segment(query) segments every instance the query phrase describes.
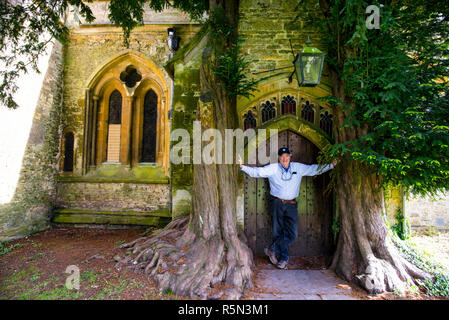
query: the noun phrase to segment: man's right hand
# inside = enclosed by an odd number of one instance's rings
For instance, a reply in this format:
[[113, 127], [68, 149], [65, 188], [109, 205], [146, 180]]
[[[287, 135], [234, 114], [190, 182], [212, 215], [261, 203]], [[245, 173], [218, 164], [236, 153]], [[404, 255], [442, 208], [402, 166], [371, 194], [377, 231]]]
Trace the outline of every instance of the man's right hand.
[[240, 154], [238, 154], [238, 160], [240, 168], [244, 167], [243, 166], [243, 162], [241, 158]]

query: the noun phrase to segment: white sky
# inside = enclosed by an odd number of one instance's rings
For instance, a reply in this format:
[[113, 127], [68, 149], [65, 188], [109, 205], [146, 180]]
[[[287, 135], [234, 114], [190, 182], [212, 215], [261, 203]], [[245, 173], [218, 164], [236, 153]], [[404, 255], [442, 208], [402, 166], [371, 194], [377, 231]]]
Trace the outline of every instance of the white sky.
[[16, 101], [20, 107], [14, 110], [10, 110], [5, 107], [0, 105], [0, 203], [6, 203], [10, 201], [14, 193], [21, 167], [23, 155], [30, 131], [33, 117], [43, 80], [47, 69], [49, 56], [52, 49], [50, 45], [46, 55], [40, 56], [39, 65], [40, 75], [31, 70], [28, 74], [23, 75], [18, 82], [19, 89], [16, 94]]

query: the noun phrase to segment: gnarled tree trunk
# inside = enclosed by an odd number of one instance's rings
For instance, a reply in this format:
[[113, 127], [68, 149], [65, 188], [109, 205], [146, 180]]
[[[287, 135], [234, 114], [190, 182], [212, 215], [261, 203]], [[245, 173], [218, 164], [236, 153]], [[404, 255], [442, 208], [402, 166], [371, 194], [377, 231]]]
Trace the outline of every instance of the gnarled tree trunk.
[[[243, 233], [238, 229], [236, 216], [237, 166], [221, 164], [195, 164], [194, 171], [192, 208], [189, 220], [185, 217], [174, 219], [157, 237], [144, 237], [121, 247], [128, 248], [134, 258], [118, 259], [122, 262], [130, 262], [154, 277], [161, 290], [171, 290], [174, 294], [204, 298], [217, 298], [221, 295], [214, 292], [212, 286], [220, 282], [224, 283], [226, 298], [235, 299], [241, 296], [245, 288], [252, 286], [252, 274], [253, 260], [252, 253], [246, 244]], [[214, 64], [214, 55], [228, 45], [224, 38], [221, 47], [211, 41], [204, 51], [200, 74], [201, 91], [202, 95], [197, 112], [197, 120], [201, 120], [202, 130], [214, 128], [219, 130], [224, 138], [224, 129], [237, 127], [235, 98], [228, 97], [223, 87], [216, 78], [211, 68]], [[230, 23], [236, 22], [238, 10], [238, 1], [211, 1], [210, 7], [211, 11], [219, 7], [223, 9]]]
[[[374, 294], [394, 290], [405, 292], [409, 284], [413, 284], [415, 279], [422, 279], [430, 276], [403, 258], [388, 236], [388, 230], [383, 215], [385, 211], [384, 204], [384, 194], [382, 186], [382, 177], [376, 174], [375, 170], [356, 160], [343, 160], [337, 165], [338, 175], [337, 195], [340, 218], [340, 232], [336, 251], [334, 255], [331, 267], [339, 276], [348, 281], [353, 281], [358, 283], [370, 293]], [[351, 128], [342, 126], [344, 119], [349, 116], [349, 110], [344, 111], [339, 105], [335, 110], [335, 128], [334, 132], [337, 144], [357, 139], [367, 134], [368, 130], [366, 126]], [[344, 91], [344, 84], [339, 80], [335, 71], [331, 70], [334, 83], [334, 95], [348, 104], [352, 103]]]
[[383, 190], [381, 184], [381, 178], [356, 161], [350, 161], [341, 164], [339, 185], [337, 189], [338, 195], [338, 202], [341, 220], [341, 229], [338, 243], [331, 268], [343, 279], [357, 282], [370, 293], [377, 293], [397, 290], [405, 293], [408, 284], [414, 284], [414, 278], [422, 279], [428, 275], [400, 256], [399, 252], [389, 238], [386, 224], [382, 215], [384, 208]]

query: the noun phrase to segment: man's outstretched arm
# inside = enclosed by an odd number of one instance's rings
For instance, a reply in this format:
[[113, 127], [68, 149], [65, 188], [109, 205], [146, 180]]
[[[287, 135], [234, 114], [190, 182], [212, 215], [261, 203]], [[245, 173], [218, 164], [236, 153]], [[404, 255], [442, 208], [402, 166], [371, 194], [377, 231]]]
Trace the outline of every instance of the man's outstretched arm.
[[332, 164], [322, 165], [315, 164], [309, 165], [301, 164], [300, 162], [300, 175], [303, 176], [313, 176], [317, 175], [322, 174], [332, 169], [336, 166], [338, 162], [339, 161], [335, 160]]
[[270, 164], [263, 167], [251, 167], [243, 165], [242, 164], [241, 170], [250, 176], [254, 178], [266, 178], [272, 176], [275, 172], [275, 171], [277, 164]]
[[276, 169], [276, 164], [270, 164], [263, 167], [251, 167], [243, 165], [241, 158], [239, 154], [239, 165], [241, 170], [250, 176], [254, 178], [266, 178], [274, 174]]

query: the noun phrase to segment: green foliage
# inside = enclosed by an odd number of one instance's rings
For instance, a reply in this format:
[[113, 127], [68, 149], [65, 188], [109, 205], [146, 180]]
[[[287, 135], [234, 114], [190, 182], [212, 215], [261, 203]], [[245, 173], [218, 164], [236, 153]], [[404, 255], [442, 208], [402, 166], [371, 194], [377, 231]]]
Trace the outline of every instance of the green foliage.
[[257, 84], [267, 78], [248, 78], [248, 74], [247, 70], [250, 63], [247, 59], [247, 55], [241, 53], [241, 45], [242, 41], [236, 37], [237, 22], [231, 24], [222, 9], [217, 9], [210, 13], [210, 17], [207, 23], [210, 28], [210, 35], [216, 54], [215, 64], [212, 68], [215, 76], [220, 80], [220, 84], [224, 87], [228, 97], [232, 97], [243, 96], [247, 98], [256, 90]]
[[333, 222], [331, 228], [334, 235], [335, 237], [340, 231], [340, 221], [337, 219], [333, 219]]
[[158, 12], [170, 7], [175, 8], [183, 12], [187, 12], [192, 20], [201, 22], [205, 13], [209, 10], [209, 0], [174, 0], [170, 1], [166, 0], [151, 0], [148, 5], [154, 10]]
[[402, 240], [395, 234], [391, 232], [391, 237], [392, 241], [399, 250], [404, 258], [422, 270], [428, 273], [432, 276], [431, 279], [421, 280], [417, 280], [418, 285], [429, 295], [440, 297], [449, 297], [449, 272], [442, 265], [421, 253], [411, 242]]
[[45, 53], [49, 43], [54, 39], [63, 42], [67, 42], [68, 29], [61, 21], [69, 5], [78, 12], [81, 17], [85, 18], [88, 22], [93, 21], [94, 18], [90, 9], [82, 0], [53, 0], [39, 1], [25, 0], [23, 1], [0, 1], [0, 81], [0, 104], [10, 108], [17, 108], [17, 104], [14, 100], [14, 93], [18, 90], [17, 81], [19, 76], [27, 72], [31, 69], [39, 72], [37, 64], [39, 56]]
[[[449, 36], [449, 8], [444, 1], [407, 0], [403, 1], [381, 1], [365, 1], [361, 0], [347, 1], [340, 0], [330, 1], [305, 0], [299, 2], [298, 7], [304, 6], [305, 15], [297, 17], [320, 27], [327, 50], [326, 61], [339, 80], [335, 94], [327, 99], [343, 117], [344, 121], [336, 132], [337, 142], [328, 152], [330, 158], [358, 160], [370, 167], [383, 177], [385, 183], [399, 184], [416, 194], [427, 195], [446, 188], [449, 175], [449, 77], [449, 46], [447, 40]], [[377, 5], [380, 9], [380, 29], [367, 29], [365, 23], [367, 16], [364, 11], [368, 5]], [[321, 9], [321, 14], [313, 14], [317, 11], [306, 10], [308, 6], [316, 6]]]
[[246, 59], [246, 55], [240, 54], [240, 48], [239, 41], [235, 41], [237, 42], [230, 46], [226, 52], [216, 58], [216, 65], [213, 70], [215, 75], [222, 80], [223, 85], [226, 90], [228, 97], [234, 97], [240, 95], [248, 98], [256, 88], [257, 84], [262, 80], [260, 79], [248, 78], [246, 71], [249, 65], [249, 61]]
[[147, 4], [152, 9], [158, 12], [171, 7], [175, 8], [188, 13], [193, 20], [201, 20], [208, 7], [208, 1], [203, 0], [198, 1], [190, 0], [176, 0], [172, 1], [164, 0], [153, 0], [149, 1], [145, 0], [111, 0], [109, 4], [109, 19], [116, 25], [121, 27], [123, 31], [123, 43], [128, 49], [130, 35], [132, 30], [139, 25], [143, 24], [144, 5]]
[[131, 31], [140, 24], [143, 24], [143, 19], [144, 7], [146, 0], [135, 0], [129, 1], [125, 0], [111, 0], [109, 4], [109, 13], [108, 17], [114, 24], [119, 25], [122, 29], [124, 33], [123, 37], [124, 41], [123, 40], [124, 44], [128, 49], [129, 45], [129, 39]]
[[[25, 0], [23, 1], [0, 1], [0, 104], [10, 108], [17, 108], [18, 106], [14, 99], [14, 95], [18, 88], [17, 83], [19, 76], [31, 70], [38, 72], [38, 58], [45, 53], [50, 43], [55, 40], [64, 43], [68, 41], [68, 29], [63, 22], [65, 13], [69, 10], [75, 13], [76, 18], [82, 18], [91, 23], [95, 19], [88, 5], [93, 0], [49, 0], [43, 1]], [[113, 23], [122, 28], [124, 33], [124, 43], [128, 48], [130, 33], [135, 27], [142, 23], [145, 4], [158, 12], [169, 7], [175, 8], [188, 13], [193, 20], [201, 20], [208, 9], [208, 1], [204, 0], [197, 1], [193, 0], [153, 0], [149, 1], [141, 0], [111, 0], [109, 7], [109, 17]]]
[[175, 294], [170, 290], [168, 289], [162, 292], [164, 295], [172, 296]]
[[396, 234], [401, 240], [405, 240], [409, 238], [410, 238], [410, 224], [407, 218], [405, 218], [402, 212], [399, 207], [396, 212], [395, 219], [396, 217], [396, 224], [391, 227], [392, 231], [396, 233]]

